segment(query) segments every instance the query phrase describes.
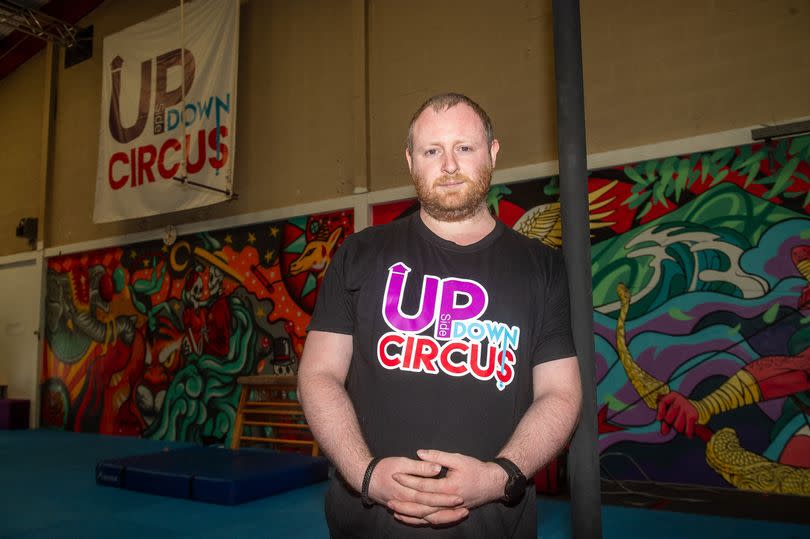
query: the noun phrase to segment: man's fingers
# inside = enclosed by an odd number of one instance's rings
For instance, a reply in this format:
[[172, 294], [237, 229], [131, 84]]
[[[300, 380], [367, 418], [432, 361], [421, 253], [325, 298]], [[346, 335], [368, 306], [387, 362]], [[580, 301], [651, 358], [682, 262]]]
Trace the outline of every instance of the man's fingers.
[[[455, 489], [448, 481], [441, 479], [433, 479], [399, 473], [393, 475], [393, 479], [405, 487], [424, 493], [434, 493], [444, 495], [457, 495]], [[457, 505], [457, 503], [452, 503], [448, 504], [440, 504], [446, 506], [450, 506]]]
[[[404, 488], [401, 494], [397, 495], [397, 499], [403, 501], [412, 502], [437, 508], [450, 507], [454, 507], [463, 503], [464, 499], [455, 492], [446, 492], [428, 491], [412, 488]], [[400, 479], [406, 474], [394, 474], [394, 480], [398, 481], [401, 485], [406, 486]]]
[[449, 453], [437, 450], [431, 450], [421, 449], [417, 451], [418, 457], [424, 461], [426, 461], [444, 466], [451, 469], [456, 468], [459, 466], [461, 455], [454, 453]]
[[423, 518], [406, 515], [395, 511], [394, 516], [396, 519], [407, 524], [416, 526], [435, 525], [443, 525], [455, 523], [466, 518], [469, 514], [469, 510], [465, 508], [459, 508], [457, 509], [444, 509], [427, 515]]
[[393, 500], [390, 501], [388, 506], [394, 509], [390, 504], [397, 502], [413, 503], [433, 508], [434, 510], [444, 508], [450, 508], [455, 507], [463, 503], [463, 499], [459, 496], [454, 494], [428, 493], [406, 488]]
[[441, 465], [433, 462], [427, 462], [418, 460], [402, 458], [401, 461], [401, 466], [398, 471], [417, 476], [428, 477], [432, 477], [438, 474], [441, 470]]
[[407, 524], [415, 526], [426, 526], [430, 524], [427, 520], [419, 518], [410, 517], [396, 513], [393, 515], [396, 519]]
[[401, 515], [416, 518], [424, 518], [433, 513], [437, 512], [440, 508], [435, 507], [418, 503], [399, 500], [392, 500], [387, 503], [388, 508]]
[[425, 517], [426, 521], [433, 525], [440, 525], [454, 523], [459, 521], [467, 517], [469, 513], [469, 510], [465, 508], [458, 508], [456, 509], [444, 509], [431, 514]]
[[404, 487], [394, 480], [393, 476], [398, 473], [411, 474], [415, 476], [435, 476], [441, 469], [441, 465], [403, 457], [388, 457], [380, 460], [372, 476], [369, 485], [369, 497], [378, 502], [384, 504], [393, 499], [411, 500], [406, 496], [411, 489]]

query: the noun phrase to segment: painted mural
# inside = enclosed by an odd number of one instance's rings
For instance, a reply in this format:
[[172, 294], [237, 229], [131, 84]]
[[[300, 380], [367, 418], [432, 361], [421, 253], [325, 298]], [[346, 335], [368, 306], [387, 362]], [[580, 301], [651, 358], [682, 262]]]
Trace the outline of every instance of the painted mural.
[[45, 346], [41, 379], [41, 425], [77, 431], [207, 443], [229, 443], [239, 397], [238, 376], [250, 374], [296, 374], [319, 285], [334, 252], [353, 229], [353, 212], [348, 210], [178, 237], [171, 246], [158, 240], [48, 259]]
[[[613, 166], [589, 174], [594, 316], [601, 469], [613, 478], [726, 487], [810, 496], [810, 179], [810, 136]], [[493, 186], [487, 200], [492, 212], [507, 225], [554, 248], [562, 245], [558, 177]], [[415, 201], [401, 201], [372, 208], [373, 223], [386, 222], [417, 210]]]

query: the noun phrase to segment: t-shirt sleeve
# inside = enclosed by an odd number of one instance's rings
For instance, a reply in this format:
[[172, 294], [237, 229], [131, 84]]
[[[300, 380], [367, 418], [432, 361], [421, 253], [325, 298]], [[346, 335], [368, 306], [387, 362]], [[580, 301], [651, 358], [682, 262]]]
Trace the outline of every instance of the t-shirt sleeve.
[[548, 250], [548, 259], [540, 267], [544, 268], [547, 275], [544, 284], [541, 280], [540, 286], [544, 287], [538, 295], [538, 301], [542, 302], [538, 310], [539, 315], [536, 320], [535, 333], [536, 337], [533, 353], [533, 364], [537, 365], [541, 363], [576, 355], [572, 337], [568, 280], [565, 264], [562, 255], [559, 251]]
[[342, 246], [338, 248], [330, 264], [327, 269], [319, 290], [317, 300], [309, 326], [308, 331], [314, 330], [328, 332], [346, 334], [352, 334], [354, 330], [353, 294], [347, 285], [347, 272], [349, 268], [347, 262], [351, 248], [351, 237]]

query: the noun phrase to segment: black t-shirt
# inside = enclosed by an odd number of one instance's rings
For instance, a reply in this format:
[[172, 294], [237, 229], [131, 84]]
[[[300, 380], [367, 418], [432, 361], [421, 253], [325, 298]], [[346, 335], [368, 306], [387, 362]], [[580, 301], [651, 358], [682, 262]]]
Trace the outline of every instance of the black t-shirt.
[[[434, 235], [415, 212], [411, 217], [362, 231], [349, 237], [337, 252], [324, 278], [309, 329], [353, 335], [353, 355], [345, 384], [366, 443], [374, 457], [401, 456], [416, 458], [416, 449], [436, 449], [491, 460], [505, 444], [533, 399], [532, 368], [539, 363], [575, 355], [571, 334], [566, 272], [560, 254], [497, 223], [493, 231], [474, 245], [461, 246]], [[327, 518], [335, 537], [536, 537], [535, 497], [532, 487], [519, 505], [510, 508], [496, 502], [477, 508], [459, 525], [443, 529], [413, 528], [396, 521], [383, 506], [364, 509], [357, 494], [336, 478], [326, 497]]]

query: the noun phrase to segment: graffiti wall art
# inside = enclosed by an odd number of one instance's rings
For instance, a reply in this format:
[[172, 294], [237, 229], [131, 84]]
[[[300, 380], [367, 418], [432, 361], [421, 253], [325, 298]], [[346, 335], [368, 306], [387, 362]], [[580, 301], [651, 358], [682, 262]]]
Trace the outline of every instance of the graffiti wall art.
[[178, 237], [172, 245], [156, 241], [49, 258], [47, 275], [45, 347], [41, 379], [41, 425], [75, 431], [136, 436], [156, 439], [229, 443], [239, 397], [238, 376], [250, 374], [296, 374], [319, 285], [335, 251], [353, 229], [353, 212], [348, 210]]

